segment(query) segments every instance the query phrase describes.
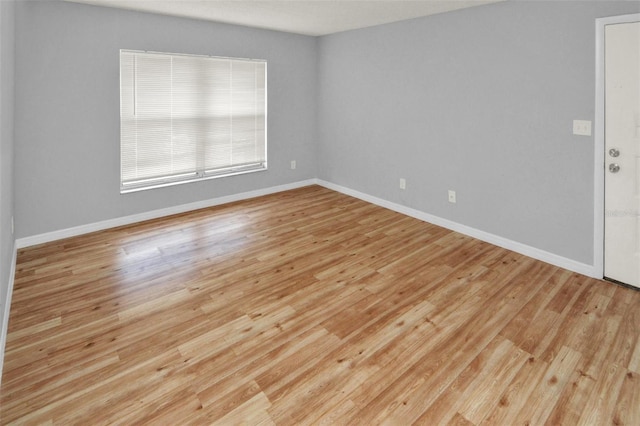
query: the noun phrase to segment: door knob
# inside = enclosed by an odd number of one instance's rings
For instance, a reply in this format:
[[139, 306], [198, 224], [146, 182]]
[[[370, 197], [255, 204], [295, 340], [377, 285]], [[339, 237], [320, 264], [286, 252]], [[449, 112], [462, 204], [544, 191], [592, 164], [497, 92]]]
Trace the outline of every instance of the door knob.
[[616, 173], [620, 170], [620, 166], [617, 164], [613, 163], [609, 165], [609, 171], [612, 173]]
[[620, 154], [619, 150], [614, 148], [611, 148], [609, 151], [609, 155], [614, 158], [619, 156]]

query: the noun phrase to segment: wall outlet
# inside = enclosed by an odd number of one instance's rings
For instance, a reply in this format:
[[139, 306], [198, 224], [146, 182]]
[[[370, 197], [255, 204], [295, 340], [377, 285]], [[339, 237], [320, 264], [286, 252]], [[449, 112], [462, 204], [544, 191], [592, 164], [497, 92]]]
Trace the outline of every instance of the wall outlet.
[[573, 120], [573, 135], [591, 136], [592, 134], [592, 122], [587, 120]]
[[290, 166], [291, 170], [295, 170], [297, 165], [296, 164], [296, 160], [292, 160], [290, 163]]
[[405, 190], [406, 188], [406, 179], [402, 178], [400, 178], [399, 185], [400, 189]]
[[456, 192], [452, 190], [448, 190], [448, 201], [451, 203], [456, 203]]

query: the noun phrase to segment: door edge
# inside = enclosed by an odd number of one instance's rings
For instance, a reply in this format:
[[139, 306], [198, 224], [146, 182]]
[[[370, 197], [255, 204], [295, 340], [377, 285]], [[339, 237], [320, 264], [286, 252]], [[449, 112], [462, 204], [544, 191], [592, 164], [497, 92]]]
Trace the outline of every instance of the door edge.
[[635, 22], [640, 22], [640, 13], [633, 13], [596, 19], [596, 97], [594, 128], [594, 251], [593, 261], [594, 265], [594, 273], [597, 278], [604, 278], [604, 240], [605, 234], [604, 223], [605, 219], [604, 190], [605, 168], [605, 143], [604, 136], [605, 112], [604, 108], [605, 96], [605, 60], [604, 55], [605, 27], [608, 25]]

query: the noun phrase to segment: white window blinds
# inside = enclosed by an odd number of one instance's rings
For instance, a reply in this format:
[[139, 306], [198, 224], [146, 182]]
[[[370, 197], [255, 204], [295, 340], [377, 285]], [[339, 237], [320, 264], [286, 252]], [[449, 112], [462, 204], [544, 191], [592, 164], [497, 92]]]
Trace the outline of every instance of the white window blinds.
[[120, 50], [121, 141], [121, 191], [124, 192], [182, 182], [266, 169], [266, 61], [154, 53]]

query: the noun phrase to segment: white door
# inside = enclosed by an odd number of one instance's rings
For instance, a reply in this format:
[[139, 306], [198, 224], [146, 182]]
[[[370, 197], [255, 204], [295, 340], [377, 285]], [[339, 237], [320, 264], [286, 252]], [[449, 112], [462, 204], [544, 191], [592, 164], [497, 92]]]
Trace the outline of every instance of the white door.
[[607, 25], [605, 29], [605, 207], [605, 227], [604, 272], [605, 277], [640, 288], [640, 21]]

